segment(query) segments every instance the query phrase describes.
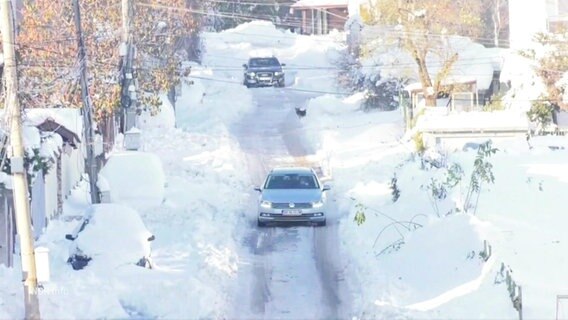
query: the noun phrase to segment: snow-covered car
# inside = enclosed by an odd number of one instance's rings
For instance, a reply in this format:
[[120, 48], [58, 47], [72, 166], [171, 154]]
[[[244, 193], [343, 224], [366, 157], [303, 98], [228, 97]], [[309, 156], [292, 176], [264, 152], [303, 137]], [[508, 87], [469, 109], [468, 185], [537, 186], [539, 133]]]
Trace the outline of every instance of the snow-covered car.
[[141, 266], [147, 268], [152, 268], [151, 255], [151, 242], [155, 237], [145, 226], [137, 211], [130, 207], [120, 204], [104, 203], [102, 204], [95, 204], [88, 207], [80, 223], [73, 233], [65, 235], [66, 239], [73, 241], [70, 250], [70, 255], [67, 261], [74, 270], [79, 270], [90, 264], [106, 267], [116, 267], [129, 264]]
[[255, 190], [259, 192], [258, 207], [258, 227], [265, 226], [270, 223], [277, 223], [302, 222], [324, 226], [326, 225], [327, 198], [327, 192], [331, 187], [327, 185], [322, 185], [315, 171], [311, 168], [299, 167], [283, 167], [272, 169], [267, 176], [262, 187], [256, 187]]
[[285, 75], [282, 68], [286, 65], [282, 63], [275, 57], [250, 57], [247, 64], [243, 64], [244, 69], [244, 75], [243, 84], [248, 87], [272, 86], [285, 87]]
[[111, 202], [125, 204], [140, 210], [152, 207], [158, 206], [165, 200], [165, 193], [166, 179], [161, 160], [157, 155], [149, 152], [135, 151], [124, 151], [120, 152], [114, 152], [110, 154], [104, 167], [101, 169], [99, 183], [106, 182], [104, 187], [109, 189]]

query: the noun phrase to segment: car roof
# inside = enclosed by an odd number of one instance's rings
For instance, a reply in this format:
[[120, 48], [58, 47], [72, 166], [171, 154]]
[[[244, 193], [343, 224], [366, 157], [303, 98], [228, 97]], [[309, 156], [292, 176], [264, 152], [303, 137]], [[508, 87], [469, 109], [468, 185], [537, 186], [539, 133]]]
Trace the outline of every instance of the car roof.
[[278, 168], [273, 168], [270, 173], [277, 174], [314, 174], [313, 170], [311, 168], [305, 167], [276, 167]]

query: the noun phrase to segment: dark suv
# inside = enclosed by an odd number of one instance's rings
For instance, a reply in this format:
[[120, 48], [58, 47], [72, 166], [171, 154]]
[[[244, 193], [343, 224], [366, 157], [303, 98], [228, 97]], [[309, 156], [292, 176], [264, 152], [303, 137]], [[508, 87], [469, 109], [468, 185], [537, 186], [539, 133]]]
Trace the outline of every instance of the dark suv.
[[250, 87], [265, 86], [272, 86], [285, 87], [285, 77], [282, 68], [286, 64], [281, 64], [277, 58], [273, 57], [254, 57], [249, 59], [248, 64], [243, 64], [244, 69], [244, 77], [243, 84], [250, 88]]

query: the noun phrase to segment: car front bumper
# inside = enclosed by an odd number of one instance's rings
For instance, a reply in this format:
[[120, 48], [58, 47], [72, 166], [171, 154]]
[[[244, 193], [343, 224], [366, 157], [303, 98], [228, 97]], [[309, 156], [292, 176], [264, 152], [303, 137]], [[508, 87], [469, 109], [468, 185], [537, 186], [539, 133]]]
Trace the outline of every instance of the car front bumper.
[[264, 77], [254, 76], [252, 77], [247, 75], [245, 78], [245, 83], [249, 85], [267, 86], [271, 86], [281, 84], [283, 84], [284, 79], [284, 75], [277, 75], [279, 76], [274, 75], [269, 77]]
[[325, 212], [321, 209], [316, 208], [310, 209], [300, 209], [301, 212], [296, 214], [287, 214], [281, 209], [271, 209], [261, 208], [258, 215], [258, 221], [262, 223], [268, 223], [275, 222], [273, 223], [294, 222], [309, 222], [320, 223], [326, 221], [326, 217]]

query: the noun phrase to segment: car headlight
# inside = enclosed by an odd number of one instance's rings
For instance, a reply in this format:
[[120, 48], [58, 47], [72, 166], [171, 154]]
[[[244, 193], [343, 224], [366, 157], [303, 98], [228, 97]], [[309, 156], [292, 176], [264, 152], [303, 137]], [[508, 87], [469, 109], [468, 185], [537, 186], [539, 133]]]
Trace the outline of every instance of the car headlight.
[[248, 72], [247, 75], [253, 77], [257, 74], [254, 72]]
[[262, 202], [261, 200], [260, 206], [264, 208], [270, 208], [272, 207], [272, 203], [269, 201], [263, 200]]
[[280, 76], [283, 75], [283, 72], [279, 72], [278, 71], [274, 72], [275, 77], [276, 76]]
[[311, 205], [312, 203], [312, 208], [320, 208], [324, 205], [323, 201], [319, 200], [321, 201], [312, 202]]

